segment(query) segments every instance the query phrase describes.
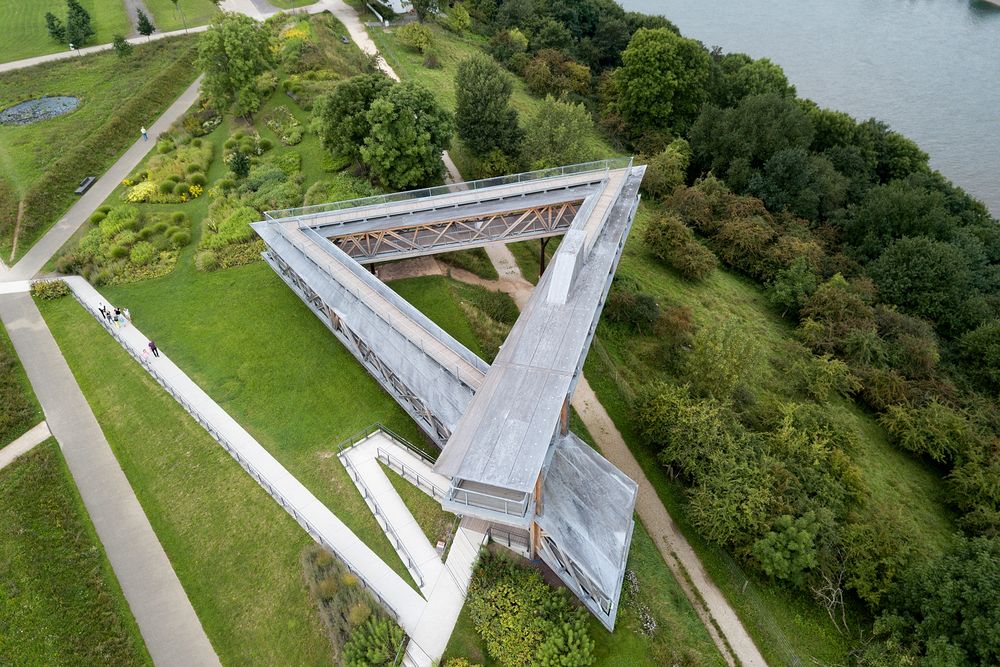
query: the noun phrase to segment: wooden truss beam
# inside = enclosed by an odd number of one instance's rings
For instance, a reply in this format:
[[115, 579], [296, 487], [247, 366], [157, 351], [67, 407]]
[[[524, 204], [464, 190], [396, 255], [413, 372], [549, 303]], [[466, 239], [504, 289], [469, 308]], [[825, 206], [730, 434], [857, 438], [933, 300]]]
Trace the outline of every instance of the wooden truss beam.
[[548, 237], [564, 233], [570, 226], [582, 202], [574, 201], [535, 207], [498, 212], [493, 215], [465, 217], [423, 224], [402, 224], [389, 228], [330, 236], [330, 241], [358, 262], [363, 264], [482, 246], [493, 242]]

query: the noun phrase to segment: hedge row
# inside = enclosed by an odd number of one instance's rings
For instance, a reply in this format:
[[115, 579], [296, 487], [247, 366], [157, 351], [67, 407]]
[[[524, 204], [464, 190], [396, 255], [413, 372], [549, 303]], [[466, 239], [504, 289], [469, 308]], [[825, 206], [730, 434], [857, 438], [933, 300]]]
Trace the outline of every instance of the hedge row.
[[196, 73], [194, 62], [197, 55], [196, 44], [180, 50], [175, 61], [146, 83], [144, 88], [119, 107], [114, 116], [51, 164], [45, 175], [24, 195], [24, 209], [19, 244], [25, 250], [57, 219], [71, 206], [75, 198], [74, 191], [84, 177], [91, 175], [100, 176], [137, 137], [137, 128], [151, 123], [177, 98]]

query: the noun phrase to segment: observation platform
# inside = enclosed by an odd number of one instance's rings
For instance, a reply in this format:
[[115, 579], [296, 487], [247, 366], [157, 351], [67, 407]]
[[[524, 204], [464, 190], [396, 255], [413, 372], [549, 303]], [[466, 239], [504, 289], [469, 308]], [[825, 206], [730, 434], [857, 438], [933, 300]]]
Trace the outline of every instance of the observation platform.
[[[325, 205], [271, 212], [252, 226], [268, 247], [263, 257], [442, 449], [434, 471], [451, 481], [441, 507], [457, 514], [482, 519], [513, 534], [528, 533], [528, 552], [542, 557], [608, 629], [614, 626], [631, 535], [637, 485], [568, 431], [569, 405], [639, 201], [638, 190], [645, 168], [621, 159]], [[491, 367], [485, 363], [364, 269], [362, 264], [558, 234], [566, 235]]]

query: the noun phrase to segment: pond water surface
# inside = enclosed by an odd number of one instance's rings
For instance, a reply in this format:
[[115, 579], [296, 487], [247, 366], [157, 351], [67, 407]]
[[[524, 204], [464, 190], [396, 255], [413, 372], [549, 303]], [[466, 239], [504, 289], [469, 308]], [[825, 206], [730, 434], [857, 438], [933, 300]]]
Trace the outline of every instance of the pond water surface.
[[0, 125], [26, 125], [64, 115], [76, 109], [79, 105], [79, 99], [71, 96], [47, 96], [23, 102], [0, 111]]

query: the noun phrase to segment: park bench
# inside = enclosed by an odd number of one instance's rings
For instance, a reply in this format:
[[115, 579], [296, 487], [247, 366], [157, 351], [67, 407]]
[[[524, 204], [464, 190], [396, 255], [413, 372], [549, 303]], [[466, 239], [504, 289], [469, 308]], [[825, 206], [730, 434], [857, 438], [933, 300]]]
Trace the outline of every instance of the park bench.
[[88, 176], [81, 180], [79, 187], [74, 191], [74, 194], [81, 195], [85, 193], [93, 184], [97, 180], [95, 176]]

